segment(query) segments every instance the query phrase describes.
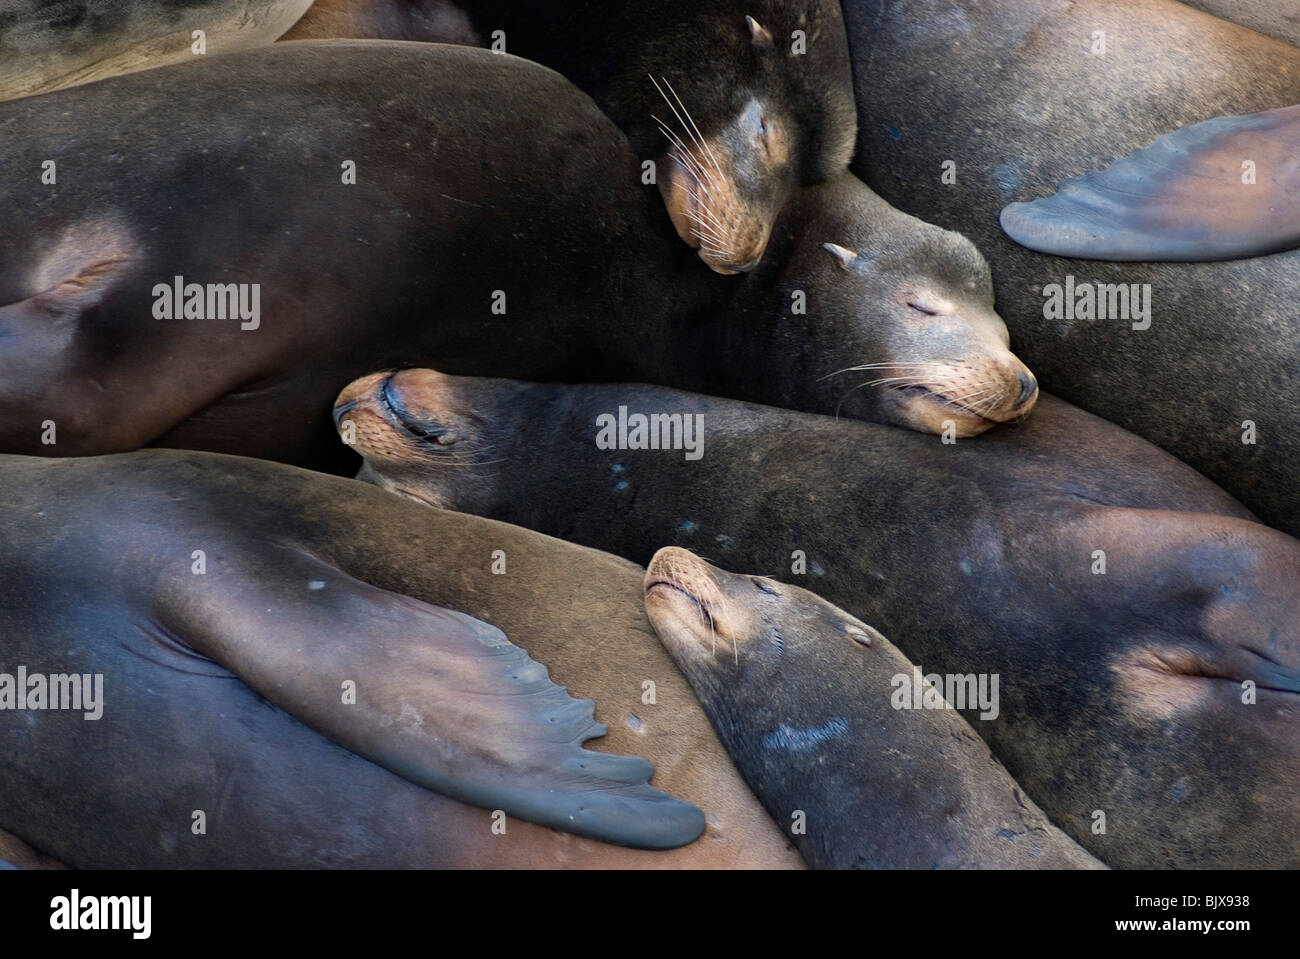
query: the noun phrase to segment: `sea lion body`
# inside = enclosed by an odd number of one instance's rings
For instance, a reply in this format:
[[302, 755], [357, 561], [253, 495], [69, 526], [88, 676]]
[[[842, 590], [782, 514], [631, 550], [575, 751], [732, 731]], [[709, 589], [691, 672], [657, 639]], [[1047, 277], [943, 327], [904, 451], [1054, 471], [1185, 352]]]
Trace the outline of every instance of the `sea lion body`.
[[[640, 569], [622, 560], [475, 518], [428, 511], [350, 481], [259, 461], [175, 451], [150, 451], [94, 460], [5, 459], [3, 475], [4, 576], [11, 594], [23, 598], [3, 611], [3, 672], [103, 674], [102, 714], [92, 721], [76, 711], [4, 709], [0, 714], [8, 786], [0, 799], [0, 823], [39, 850], [77, 867], [551, 866], [798, 866], [798, 859], [739, 778], [691, 693], [643, 616]], [[295, 710], [360, 709], [381, 694], [369, 669], [394, 663], [392, 681], [418, 691], [428, 680], [409, 668], [400, 646], [425, 603], [451, 607], [498, 626], [580, 695], [597, 695], [610, 732], [590, 755], [596, 765], [620, 750], [661, 762], [654, 785], [708, 798], [708, 831], [702, 840], [667, 853], [627, 849], [543, 828], [509, 816], [504, 836], [495, 832], [493, 815], [429, 791], [343, 748], [270, 703], [229, 670], [196, 651], [228, 630], [261, 662], [306, 624], [322, 600], [332, 603], [333, 622], [305, 634], [278, 674], [291, 686], [297, 673], [330, 679], [347, 657], [359, 652], [355, 707], [339, 706], [340, 683], [328, 699], [306, 697]], [[443, 705], [412, 695], [402, 725], [433, 726]], [[510, 728], [486, 723], [475, 737], [505, 736]], [[504, 551], [505, 575], [493, 575], [494, 550]], [[267, 618], [260, 629], [242, 618], [260, 609]], [[206, 572], [194, 574], [194, 550], [203, 550]], [[655, 705], [642, 702], [646, 681], [655, 683]], [[558, 588], [564, 596], [553, 608], [543, 597]], [[203, 811], [206, 832], [196, 831], [194, 810]]]
[[[189, 61], [205, 55], [267, 45], [286, 32], [311, 4], [311, 0], [193, 0], [181, 4], [162, 0], [113, 0], [109, 2], [52, 3], [39, 0], [12, 0], [0, 14], [0, 101], [47, 92], [148, 68]], [[203, 31], [203, 53], [197, 52], [194, 31]]]
[[[1300, 250], [1223, 263], [1104, 263], [1050, 257], [1019, 247], [1003, 234], [997, 218], [1007, 203], [1053, 194], [1060, 180], [1096, 170], [1178, 128], [1219, 117], [1258, 113], [1300, 103], [1300, 50], [1163, 0], [1097, 0], [1083, 5], [1044, 0], [994, 0], [982, 3], [923, 0], [905, 6], [856, 0], [844, 4], [858, 92], [859, 142], [853, 169], [888, 200], [916, 215], [966, 232], [991, 262], [998, 304], [1024, 357], [1050, 391], [1163, 447], [1228, 490], [1266, 522], [1292, 534], [1300, 533], [1300, 437], [1293, 428], [1300, 414], [1292, 384], [1300, 373], [1300, 341], [1294, 304], [1300, 297]], [[1146, 309], [1075, 310], [1086, 288], [1108, 303], [1121, 290], [1142, 297]], [[1050, 300], [1068, 287], [1077, 291], [1067, 309], [1058, 311]], [[955, 182], [943, 182], [944, 159], [956, 162]], [[978, 117], [977, 124], [952, 124], [952, 116]], [[941, 58], [949, 69], [930, 69]]]
[[638, 158], [655, 163], [659, 187], [679, 234], [710, 267], [725, 274], [750, 269], [763, 254], [776, 216], [801, 185], [826, 181], [846, 170], [851, 155], [856, 121], [842, 14], [835, 0], [808, 0], [794, 4], [780, 0], [662, 0], [651, 5], [630, 0], [563, 0], [559, 2], [522, 3], [493, 0], [423, 0], [413, 3], [336, 0], [316, 5], [286, 39], [361, 36], [479, 43], [550, 66], [588, 93], [627, 136]]
[[656, 553], [646, 572], [646, 610], [658, 634], [690, 682], [739, 768], [777, 822], [798, 822], [793, 840], [811, 866], [834, 868], [1100, 868], [1101, 864], [1055, 827], [1025, 795], [963, 718], [944, 708], [900, 710], [898, 690], [912, 686], [914, 667], [885, 637], [806, 590], [764, 578], [725, 573], [682, 548], [668, 547]]
[[[571, 380], [648, 380], [934, 429], [951, 417], [963, 436], [1029, 411], [1033, 378], [1009, 350], [1005, 327], [993, 311], [986, 265], [966, 239], [895, 212], [849, 174], [803, 191], [776, 223], [772, 256], [745, 277], [720, 277], [701, 269], [679, 241], [623, 137], [587, 97], [544, 66], [465, 47], [347, 40], [292, 43], [150, 72], [0, 106], [0, 200], [24, 229], [0, 253], [0, 450], [51, 455], [91, 455], [156, 445], [241, 454], [340, 471], [356, 469], [331, 429], [329, 407], [346, 382], [376, 369], [437, 363], [455, 372]], [[841, 372], [865, 364], [895, 363], [919, 370], [910, 393], [852, 389], [863, 380]], [[57, 157], [57, 182], [40, 186], [42, 162]], [[974, 385], [977, 401], [966, 410], [952, 405]]]
[[[623, 139], [586, 97], [546, 68], [471, 48], [363, 41], [286, 44], [145, 73], [0, 107], [9, 208], [27, 239], [0, 255], [0, 316], [8, 376], [0, 411], [8, 451], [71, 455], [131, 450], [147, 443], [211, 449], [316, 466], [339, 464], [327, 407], [344, 382], [367, 371], [440, 353], [460, 369], [565, 376], [592, 370], [643, 317], [615, 306], [615, 286], [636, 291], [685, 264], [662, 216], [656, 220]], [[712, 275], [695, 269], [655, 304], [666, 311], [713, 303]], [[40, 186], [41, 158], [57, 158], [58, 183]], [[45, 419], [57, 423], [57, 443], [43, 445], [38, 434]], [[525, 101], [547, 114], [543, 132]], [[185, 318], [187, 301], [204, 319]]]
[[[1058, 400], [1045, 399], [1029, 419], [953, 445], [931, 436], [643, 387], [533, 386], [406, 371], [387, 386], [409, 413], [401, 422], [350, 390], [358, 448], [368, 459], [361, 477], [440, 506], [477, 512], [645, 561], [664, 544], [689, 547], [716, 562], [802, 584], [890, 637], [925, 674], [1000, 676], [1001, 706], [996, 720], [971, 721], [1012, 775], [1059, 826], [1109, 866], [1293, 865], [1300, 861], [1300, 757], [1295, 734], [1300, 715], [1300, 605], [1293, 585], [1300, 574], [1300, 544], [1258, 523], [1223, 491], [1148, 443]], [[688, 448], [651, 448], [632, 414], [689, 420], [700, 439]], [[445, 445], [425, 440], [446, 423]]]

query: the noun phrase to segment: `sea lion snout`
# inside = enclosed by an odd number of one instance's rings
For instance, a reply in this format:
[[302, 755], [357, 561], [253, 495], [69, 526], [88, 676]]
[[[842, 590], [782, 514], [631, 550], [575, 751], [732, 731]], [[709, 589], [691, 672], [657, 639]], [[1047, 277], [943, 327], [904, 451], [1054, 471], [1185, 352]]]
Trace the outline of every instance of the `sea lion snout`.
[[[849, 367], [842, 373], [860, 376], [864, 382], [843, 384], [843, 376], [835, 379], [835, 411], [862, 419], [881, 420], [924, 433], [951, 434], [961, 438], [975, 437], [998, 424], [1026, 416], [1036, 405], [1039, 393], [1036, 378], [1020, 359], [1000, 344], [969, 344], [969, 338], [962, 335], [950, 347], [934, 355], [921, 351], [925, 344], [895, 350], [893, 361]], [[855, 391], [845, 395], [845, 390], [854, 387]], [[872, 394], [870, 386], [880, 391]]]
[[369, 460], [391, 463], [415, 461], [432, 453], [453, 448], [475, 433], [473, 413], [458, 401], [454, 378], [430, 369], [411, 369], [376, 373], [361, 378], [348, 385], [340, 394], [333, 409], [333, 417], [341, 438]]
[[670, 153], [672, 161], [668, 175], [659, 182], [669, 216], [680, 238], [698, 251], [701, 259], [715, 272], [726, 275], [751, 271], [760, 261], [768, 243], [776, 212], [776, 202], [765, 202], [746, 196], [729, 171], [706, 157], [703, 162]]
[[500, 412], [509, 408], [510, 397], [528, 385], [506, 380], [465, 378], [423, 368], [381, 372], [357, 379], [341, 392], [333, 409], [340, 438], [366, 460], [357, 478], [429, 505], [465, 511], [487, 510], [497, 494], [497, 475], [488, 466], [497, 460], [502, 444], [513, 426]]
[[1035, 397], [1038, 389], [1036, 381], [1032, 375], [1026, 369], [1017, 374], [1017, 378], [1021, 388], [1016, 400], [1016, 407], [1022, 407]]
[[663, 120], [657, 121], [669, 144], [666, 154], [668, 174], [658, 180], [666, 208], [680, 238], [698, 251], [701, 258], [715, 272], [726, 274], [749, 272], [759, 263], [766, 249], [778, 212], [798, 187], [797, 171], [792, 160], [791, 128], [781, 118], [786, 112], [752, 97], [728, 123], [716, 132], [701, 132], [670, 82], [654, 81], [682, 132]]
[[739, 662], [739, 650], [736, 644], [737, 624], [710, 565], [689, 551], [679, 547], [665, 547], [657, 552], [647, 568], [644, 580], [646, 611], [660, 637], [675, 655], [699, 654], [713, 656], [721, 650]]
[[903, 391], [900, 405], [906, 424], [920, 431], [943, 434], [951, 429], [960, 438], [976, 436], [999, 424], [1027, 415], [1036, 403], [1038, 392], [1036, 380], [1018, 359], [1010, 354], [1001, 360], [977, 358], [970, 365], [956, 366], [942, 372], [936, 388], [928, 388], [924, 391]]
[[958, 437], [976, 436], [997, 424], [1027, 415], [1036, 404], [1038, 393], [1037, 378], [1007, 344], [1006, 327], [995, 312], [977, 305], [968, 305], [944, 314], [933, 314], [912, 325], [905, 336], [906, 345], [901, 353], [915, 364], [910, 379], [900, 379], [891, 384], [904, 425], [926, 432], [943, 433], [952, 428]]

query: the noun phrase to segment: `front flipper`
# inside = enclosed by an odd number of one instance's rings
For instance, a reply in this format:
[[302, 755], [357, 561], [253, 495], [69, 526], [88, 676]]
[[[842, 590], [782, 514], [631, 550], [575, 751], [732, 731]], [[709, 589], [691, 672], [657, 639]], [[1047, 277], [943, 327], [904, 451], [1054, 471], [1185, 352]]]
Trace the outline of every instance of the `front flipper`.
[[574, 699], [549, 679], [548, 672], [496, 628], [474, 618], [371, 586], [300, 550], [267, 546], [265, 552], [211, 555], [206, 574], [168, 583], [158, 621], [174, 636], [227, 667], [266, 698], [336, 742], [419, 785], [469, 803], [565, 831], [637, 848], [670, 849], [694, 841], [706, 827], [702, 811], [647, 785], [654, 768], [648, 761], [585, 750], [582, 743], [607, 731], [594, 720], [594, 702]]
[[1222, 117], [1176, 130], [1101, 171], [1064, 181], [1055, 195], [1027, 203], [1011, 203], [999, 217], [1004, 230], [1015, 242], [1041, 253], [1096, 260], [1133, 261], [1214, 261], [1269, 254], [1300, 246], [1300, 109], [1299, 105], [1240, 117]]

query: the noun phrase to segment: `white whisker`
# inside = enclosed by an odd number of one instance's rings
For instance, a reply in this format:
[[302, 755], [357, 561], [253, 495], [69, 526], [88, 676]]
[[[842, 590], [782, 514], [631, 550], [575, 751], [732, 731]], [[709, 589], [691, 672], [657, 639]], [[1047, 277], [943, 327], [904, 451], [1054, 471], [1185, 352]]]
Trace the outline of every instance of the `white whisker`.
[[664, 77], [664, 82], [677, 100], [682, 110], [686, 115], [697, 136], [693, 137], [708, 153], [713, 162], [715, 168], [721, 176], [722, 172], [721, 167], [713, 152], [703, 137], [681, 98], [672, 87], [671, 83]]
[[926, 370], [941, 369], [951, 369], [951, 364], [935, 363], [877, 363], [856, 365], [832, 372], [820, 377], [819, 381], [848, 372], [872, 370], [877, 369]]

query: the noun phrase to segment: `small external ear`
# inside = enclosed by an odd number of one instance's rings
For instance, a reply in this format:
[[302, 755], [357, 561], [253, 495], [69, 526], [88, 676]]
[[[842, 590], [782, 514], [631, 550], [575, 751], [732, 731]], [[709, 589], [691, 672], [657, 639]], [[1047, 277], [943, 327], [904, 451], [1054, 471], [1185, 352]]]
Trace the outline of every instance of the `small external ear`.
[[822, 247], [835, 257], [842, 269], [849, 270], [853, 261], [857, 259], [858, 254], [853, 251], [834, 243], [824, 243]]
[[887, 642], [886, 638], [877, 630], [867, 624], [847, 624], [844, 629], [854, 641], [864, 646], [871, 646], [874, 641]]
[[774, 45], [774, 41], [770, 32], [760, 24], [751, 16], [747, 15], [745, 19], [750, 32], [753, 44], [758, 47], [770, 47]]

